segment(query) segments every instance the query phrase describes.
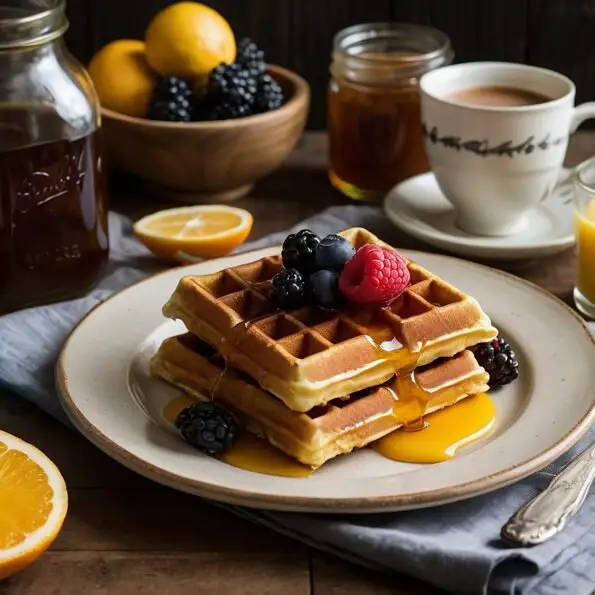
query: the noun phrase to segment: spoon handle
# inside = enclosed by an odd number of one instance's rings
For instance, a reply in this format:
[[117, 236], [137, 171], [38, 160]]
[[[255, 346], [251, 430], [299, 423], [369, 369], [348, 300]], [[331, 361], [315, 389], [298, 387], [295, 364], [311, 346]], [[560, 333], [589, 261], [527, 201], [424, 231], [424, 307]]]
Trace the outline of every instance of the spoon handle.
[[552, 480], [548, 487], [527, 503], [502, 527], [501, 534], [502, 538], [516, 545], [527, 546], [535, 545], [546, 541], [564, 528], [567, 522], [580, 508], [584, 501], [595, 476], [595, 444], [592, 444], [560, 471]]

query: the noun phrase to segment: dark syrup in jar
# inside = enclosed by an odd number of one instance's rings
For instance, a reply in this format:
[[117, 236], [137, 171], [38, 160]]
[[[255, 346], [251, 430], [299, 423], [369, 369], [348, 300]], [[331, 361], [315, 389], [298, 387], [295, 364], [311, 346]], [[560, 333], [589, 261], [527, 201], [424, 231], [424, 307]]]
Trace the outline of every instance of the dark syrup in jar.
[[[29, 306], [77, 296], [89, 290], [101, 274], [108, 257], [108, 214], [105, 177], [102, 170], [100, 140], [98, 132], [70, 140], [65, 124], [52, 111], [0, 108], [0, 236], [0, 314]], [[60, 139], [49, 142], [42, 142], [48, 138]]]

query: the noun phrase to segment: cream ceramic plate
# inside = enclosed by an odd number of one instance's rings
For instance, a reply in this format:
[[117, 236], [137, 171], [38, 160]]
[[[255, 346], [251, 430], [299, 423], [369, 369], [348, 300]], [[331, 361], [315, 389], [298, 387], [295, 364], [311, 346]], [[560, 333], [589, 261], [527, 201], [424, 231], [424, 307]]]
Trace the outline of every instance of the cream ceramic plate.
[[385, 198], [384, 209], [389, 220], [401, 230], [435, 247], [457, 254], [474, 258], [508, 261], [521, 261], [544, 258], [569, 249], [574, 245], [574, 233], [572, 213], [571, 195], [567, 185], [563, 185], [537, 207], [528, 218], [528, 226], [517, 234], [500, 237], [474, 236], [463, 231], [457, 226], [455, 209], [443, 195], [433, 174], [427, 173], [409, 179], [394, 187]]
[[471, 497], [507, 485], [547, 465], [579, 440], [595, 416], [593, 371], [595, 344], [589, 331], [571, 310], [539, 288], [495, 270], [453, 258], [417, 252], [404, 252], [411, 258], [477, 298], [503, 334], [512, 342], [520, 360], [521, 376], [516, 383], [492, 394], [498, 410], [497, 425], [492, 436], [461, 453], [455, 460], [433, 465], [403, 464], [388, 460], [368, 449], [333, 460], [309, 478], [288, 478], [264, 475], [240, 470], [195, 451], [166, 428], [159, 415], [165, 403], [179, 393], [167, 384], [147, 377], [147, 361], [163, 338], [180, 330], [180, 326], [163, 319], [160, 310], [182, 275], [207, 273], [248, 262], [279, 251], [267, 248], [260, 251], [171, 270], [134, 285], [97, 307], [77, 326], [63, 347], [57, 366], [57, 383], [64, 407], [79, 430], [105, 452], [128, 467], [156, 481], [193, 494], [238, 505], [296, 511], [369, 513], [430, 506]]

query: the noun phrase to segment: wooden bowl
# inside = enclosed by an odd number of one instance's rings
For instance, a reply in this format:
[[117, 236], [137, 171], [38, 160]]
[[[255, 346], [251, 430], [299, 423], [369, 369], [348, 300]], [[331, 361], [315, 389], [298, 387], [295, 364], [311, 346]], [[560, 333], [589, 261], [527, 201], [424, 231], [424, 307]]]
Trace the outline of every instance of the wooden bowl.
[[173, 123], [131, 117], [102, 108], [102, 123], [104, 144], [110, 163], [140, 178], [157, 194], [177, 202], [191, 203], [232, 201], [246, 195], [256, 182], [280, 166], [295, 146], [304, 129], [309, 109], [310, 91], [308, 83], [297, 74], [282, 67], [270, 65], [267, 70], [283, 88], [287, 102], [277, 110], [240, 119], [211, 122]]

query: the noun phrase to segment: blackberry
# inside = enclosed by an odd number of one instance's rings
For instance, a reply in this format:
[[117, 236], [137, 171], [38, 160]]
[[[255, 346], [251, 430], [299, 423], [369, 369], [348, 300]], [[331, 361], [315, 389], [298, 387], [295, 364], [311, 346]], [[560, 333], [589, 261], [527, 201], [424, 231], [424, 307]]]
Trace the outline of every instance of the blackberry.
[[278, 83], [268, 74], [262, 74], [257, 80], [257, 88], [255, 100], [255, 112], [262, 113], [274, 110], [280, 107], [284, 101], [284, 94], [282, 89]]
[[169, 100], [175, 98], [182, 97], [186, 99], [190, 99], [193, 93], [191, 84], [188, 80], [177, 77], [170, 76], [160, 80], [153, 91], [153, 97], [159, 100]]
[[238, 118], [250, 115], [254, 112], [257, 88], [256, 81], [247, 69], [240, 63], [222, 64], [211, 71], [207, 86], [207, 95], [212, 98], [214, 105], [210, 113], [213, 119], [217, 120]]
[[176, 77], [164, 77], [157, 85], [152, 94], [149, 105], [148, 118], [154, 120], [185, 122], [190, 121], [192, 117], [192, 111], [193, 95], [190, 83], [184, 79]]
[[212, 121], [218, 119], [218, 114], [216, 113], [217, 103], [216, 98], [211, 95], [205, 93], [194, 99], [192, 107], [192, 112], [191, 116], [193, 121]]
[[515, 353], [507, 342], [501, 338], [497, 338], [490, 342], [477, 345], [474, 350], [474, 353], [478, 362], [489, 374], [489, 384], [490, 388], [496, 388], [513, 382], [519, 375], [519, 366]]
[[188, 443], [207, 454], [212, 455], [224, 452], [232, 448], [235, 442], [238, 431], [238, 424], [231, 413], [219, 406], [211, 402], [206, 402], [188, 406], [181, 411], [175, 420], [175, 424], [182, 436]]
[[272, 288], [270, 294], [270, 298], [275, 305], [281, 309], [296, 309], [306, 304], [306, 285], [303, 277], [299, 271], [291, 269], [283, 269], [274, 276], [272, 282]]
[[238, 43], [237, 50], [236, 62], [242, 64], [250, 73], [255, 78], [262, 74], [264, 74], [266, 70], [266, 65], [264, 59], [264, 52], [259, 48], [255, 42], [248, 38], [244, 38]]
[[295, 234], [290, 234], [285, 240], [282, 247], [282, 255], [283, 263], [286, 269], [294, 268], [303, 273], [308, 274], [316, 270], [316, 251], [320, 242], [320, 238], [309, 229], [303, 229]]

